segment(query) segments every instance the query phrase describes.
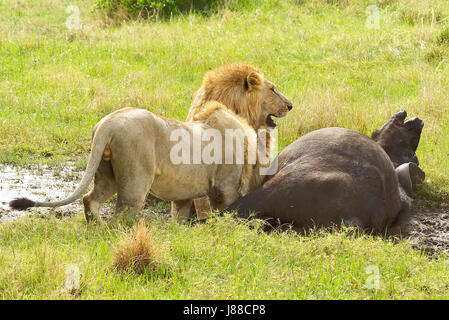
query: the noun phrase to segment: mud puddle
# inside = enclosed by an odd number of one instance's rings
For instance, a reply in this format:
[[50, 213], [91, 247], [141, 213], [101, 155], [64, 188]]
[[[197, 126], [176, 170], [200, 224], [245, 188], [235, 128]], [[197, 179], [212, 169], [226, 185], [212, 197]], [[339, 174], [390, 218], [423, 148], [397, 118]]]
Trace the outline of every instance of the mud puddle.
[[[45, 215], [52, 214], [65, 216], [83, 211], [82, 201], [78, 200], [68, 205], [57, 208], [33, 208], [33, 211], [23, 211], [11, 210], [8, 205], [9, 201], [17, 197], [27, 197], [33, 200], [50, 201], [63, 199], [73, 192], [82, 178], [83, 172], [75, 169], [74, 164], [68, 164], [62, 169], [52, 168], [45, 165], [28, 169], [4, 165], [0, 165], [0, 222], [9, 220], [35, 212]], [[437, 207], [414, 212], [410, 221], [403, 230], [403, 236], [412, 241], [414, 247], [425, 250], [430, 253], [445, 251], [449, 252], [449, 207]], [[153, 197], [148, 197], [145, 209], [146, 213], [169, 215], [169, 203], [157, 199]], [[108, 216], [113, 212], [114, 199], [102, 209], [102, 214]]]
[[[76, 186], [81, 180], [83, 172], [75, 170], [73, 164], [69, 164], [62, 169], [51, 168], [45, 165], [37, 166], [28, 169], [3, 165], [0, 164], [0, 221], [10, 220], [25, 215], [30, 214], [30, 211], [24, 211], [12, 210], [8, 204], [10, 200], [19, 197], [26, 197], [33, 200], [44, 201], [53, 201], [63, 199], [75, 190]], [[76, 213], [82, 210], [81, 200], [78, 200], [73, 203], [63, 207], [51, 209], [47, 208], [34, 208], [33, 212], [47, 213], [50, 211], [56, 214], [59, 213], [69, 214]]]
[[[25, 197], [37, 201], [55, 201], [63, 199], [70, 195], [74, 191], [81, 180], [84, 172], [76, 169], [73, 163], [68, 163], [64, 168], [60, 169], [44, 165], [31, 167], [30, 169], [10, 166], [0, 164], [0, 222], [15, 219], [24, 215], [37, 214], [43, 216], [51, 214], [58, 216], [66, 216], [84, 211], [83, 205], [81, 199], [65, 206], [54, 208], [43, 208], [38, 207], [23, 211], [18, 210], [14, 210], [9, 207], [9, 201], [15, 198]], [[164, 215], [170, 218], [170, 203], [153, 197], [148, 197], [145, 207], [145, 215]], [[110, 218], [113, 213], [115, 204], [115, 198], [110, 201], [106, 202], [102, 209], [101, 214], [103, 218]]]

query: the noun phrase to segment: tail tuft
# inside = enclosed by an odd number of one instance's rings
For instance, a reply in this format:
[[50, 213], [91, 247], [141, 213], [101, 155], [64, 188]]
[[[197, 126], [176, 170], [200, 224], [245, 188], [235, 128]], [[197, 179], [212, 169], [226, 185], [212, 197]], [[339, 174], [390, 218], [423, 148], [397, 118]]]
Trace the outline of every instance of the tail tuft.
[[13, 209], [20, 210], [24, 210], [35, 205], [35, 202], [26, 198], [19, 198], [12, 200], [9, 202], [9, 206]]

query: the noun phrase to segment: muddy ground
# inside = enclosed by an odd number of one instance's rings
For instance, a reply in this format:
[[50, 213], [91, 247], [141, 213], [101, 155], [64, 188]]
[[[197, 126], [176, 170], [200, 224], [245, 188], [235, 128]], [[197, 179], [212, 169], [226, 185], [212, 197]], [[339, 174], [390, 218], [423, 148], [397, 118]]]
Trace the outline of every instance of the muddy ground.
[[442, 251], [445, 251], [449, 253], [449, 208], [438, 205], [434, 205], [433, 208], [423, 209], [413, 213], [411, 220], [405, 227], [402, 232], [404, 237], [409, 239], [413, 242], [413, 246], [418, 249], [425, 249], [429, 254], [438, 253]]
[[[72, 191], [77, 182], [81, 181], [82, 173], [74, 169], [72, 164], [63, 169], [59, 170], [46, 166], [34, 167], [29, 169], [0, 165], [0, 221], [10, 220], [31, 213], [28, 211], [21, 211], [11, 210], [8, 205], [10, 200], [17, 197], [26, 197], [35, 200], [45, 201], [62, 199]], [[81, 202], [77, 201], [64, 207], [54, 209], [50, 212], [64, 212], [68, 213], [79, 212], [81, 207]], [[38, 212], [49, 213], [49, 208], [35, 208]]]
[[[75, 170], [73, 164], [67, 166], [63, 169], [57, 169], [46, 166], [34, 167], [29, 169], [0, 165], [0, 222], [10, 220], [30, 213], [30, 211], [21, 211], [11, 210], [8, 206], [8, 202], [15, 197], [28, 197], [32, 199], [50, 201], [64, 198], [72, 192], [81, 179], [83, 172]], [[437, 253], [443, 251], [449, 252], [449, 208], [436, 204], [430, 208], [414, 212], [411, 220], [403, 230], [404, 237], [411, 240], [417, 249], [424, 249], [429, 253]], [[77, 200], [73, 203], [63, 207], [51, 209], [47, 208], [34, 208], [33, 213], [37, 212], [42, 216], [53, 214], [58, 216], [76, 214], [83, 210], [81, 201]], [[146, 210], [150, 213], [169, 215], [169, 206], [150, 199], [147, 203]], [[107, 203], [103, 211], [106, 217], [113, 212], [113, 201]]]
[[[60, 216], [69, 216], [83, 211], [83, 207], [81, 199], [62, 207], [54, 208], [35, 208], [26, 211], [12, 210], [8, 204], [10, 200], [19, 197], [26, 197], [33, 200], [44, 201], [53, 201], [63, 199], [72, 193], [81, 180], [83, 172], [75, 169], [74, 165], [69, 163], [65, 168], [61, 169], [51, 168], [45, 165], [34, 167], [28, 169], [9, 166], [0, 164], [0, 223], [5, 221], [12, 220], [25, 215], [34, 214], [44, 217], [49, 214]], [[161, 214], [169, 216], [169, 204], [161, 201], [155, 198], [150, 198], [145, 207], [145, 214]], [[102, 212], [102, 216], [107, 219], [110, 217], [114, 210], [115, 201], [114, 197], [104, 205]]]

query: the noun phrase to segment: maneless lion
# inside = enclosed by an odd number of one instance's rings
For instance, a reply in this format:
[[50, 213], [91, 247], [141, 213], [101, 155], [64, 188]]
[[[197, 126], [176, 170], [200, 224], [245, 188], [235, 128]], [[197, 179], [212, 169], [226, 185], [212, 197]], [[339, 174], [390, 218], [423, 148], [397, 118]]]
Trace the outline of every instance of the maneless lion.
[[[224, 65], [206, 73], [201, 88], [195, 92], [189, 112], [186, 121], [193, 121], [193, 115], [199, 112], [208, 101], [218, 101], [237, 114], [245, 119], [253, 129], [266, 128], [272, 129], [277, 126], [272, 117], [280, 118], [286, 116], [288, 112], [293, 108], [292, 104], [276, 87], [272, 82], [265, 78], [263, 74], [255, 67], [248, 64], [241, 63], [235, 64]], [[199, 220], [206, 218], [210, 208], [208, 198], [195, 199], [195, 206]], [[270, 135], [267, 133], [266, 146], [269, 151], [270, 148]]]
[[[117, 193], [116, 213], [130, 208], [134, 212], [142, 209], [148, 192], [163, 200], [174, 201], [177, 209], [178, 219], [183, 220], [189, 214], [193, 198], [208, 196], [214, 209], [223, 209], [237, 199], [260, 185], [259, 164], [257, 153], [254, 162], [249, 161], [250, 152], [255, 152], [258, 144], [256, 132], [246, 121], [218, 102], [209, 102], [201, 110], [194, 114], [192, 122], [183, 122], [158, 116], [144, 109], [126, 108], [118, 110], [105, 117], [94, 127], [90, 156], [86, 171], [77, 189], [66, 199], [53, 202], [38, 202], [24, 198], [12, 200], [10, 206], [16, 209], [25, 209], [29, 207], [54, 207], [66, 205], [81, 197], [95, 175], [93, 190], [83, 197], [86, 220], [99, 219], [99, 212], [104, 202]], [[214, 133], [219, 133], [213, 137], [218, 140], [213, 153], [216, 157], [220, 152], [222, 158], [215, 161], [195, 161], [194, 143], [200, 143], [200, 152], [204, 155], [210, 140], [202, 138], [192, 141], [192, 137], [196, 134], [204, 135]], [[225, 143], [226, 133], [230, 128], [244, 133], [242, 162], [237, 161], [237, 150], [233, 151], [234, 143], [229, 144]], [[186, 151], [188, 161], [178, 161], [180, 152]], [[189, 143], [180, 143], [176, 137], [186, 138]], [[224, 158], [231, 153], [230, 161]]]

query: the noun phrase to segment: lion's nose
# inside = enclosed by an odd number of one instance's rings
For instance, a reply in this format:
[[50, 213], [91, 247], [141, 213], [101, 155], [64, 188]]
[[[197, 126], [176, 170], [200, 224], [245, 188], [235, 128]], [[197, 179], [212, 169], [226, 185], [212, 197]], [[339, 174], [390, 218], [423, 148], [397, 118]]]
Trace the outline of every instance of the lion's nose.
[[294, 107], [290, 104], [287, 106], [289, 111]]

